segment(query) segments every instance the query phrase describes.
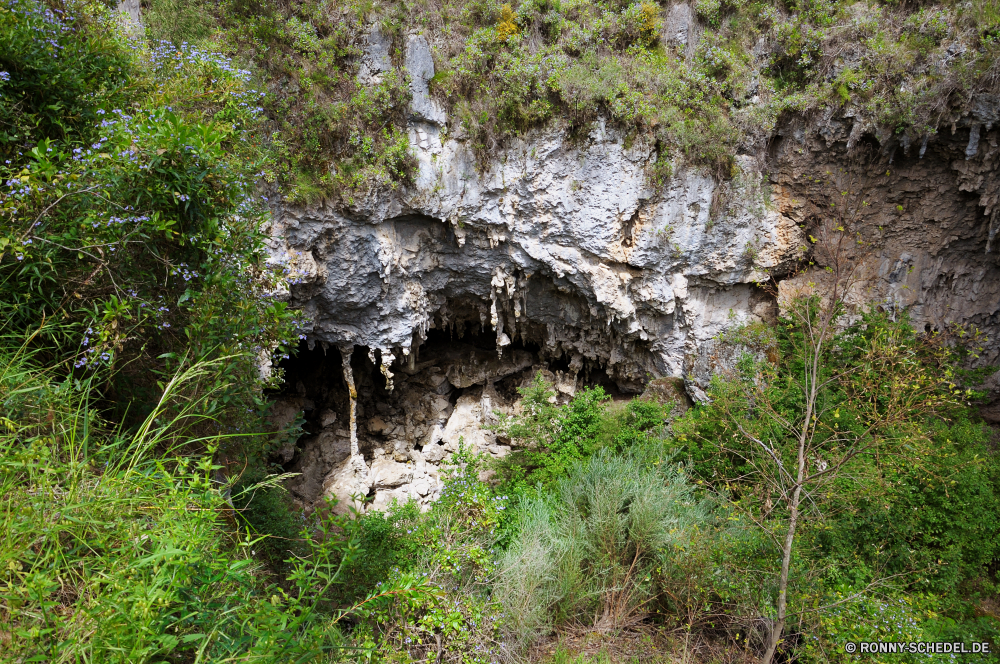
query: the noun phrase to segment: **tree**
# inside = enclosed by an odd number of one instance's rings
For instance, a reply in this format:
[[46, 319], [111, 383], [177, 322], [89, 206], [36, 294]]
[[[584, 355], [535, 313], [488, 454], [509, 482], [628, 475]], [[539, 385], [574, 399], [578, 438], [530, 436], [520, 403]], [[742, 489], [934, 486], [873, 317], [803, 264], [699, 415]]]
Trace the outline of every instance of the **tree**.
[[[714, 417], [709, 447], [730, 461], [713, 466], [719, 471], [713, 481], [738, 493], [748, 516], [773, 535], [782, 558], [776, 585], [775, 613], [765, 638], [764, 664], [770, 664], [781, 641], [789, 615], [788, 604], [792, 563], [803, 524], [822, 521], [830, 496], [843, 491], [878, 490], [879, 477], [888, 465], [920, 464], [932, 441], [922, 426], [930, 416], [946, 414], [966, 396], [956, 386], [952, 350], [935, 338], [920, 338], [902, 321], [863, 306], [863, 257], [875, 243], [862, 238], [860, 219], [872, 204], [861, 195], [857, 179], [847, 173], [840, 209], [835, 204], [809, 237], [814, 244], [813, 263], [822, 267], [817, 279], [777, 293], [782, 309], [778, 334], [742, 357], [735, 367], [716, 376], [711, 392]], [[854, 475], [863, 468], [872, 475]]]
[[[842, 337], [835, 337], [836, 320], [843, 314], [844, 305], [835, 290], [825, 305], [817, 295], [801, 296], [790, 302], [783, 324], [792, 328], [783, 359], [795, 367], [782, 382], [769, 362], [747, 361], [727, 385], [718, 403], [732, 425], [735, 436], [747, 444], [740, 448], [748, 469], [769, 489], [763, 516], [785, 519], [775, 614], [763, 662], [770, 663], [781, 640], [786, 621], [790, 566], [801, 519], [821, 516], [822, 497], [839, 488], [834, 485], [859, 457], [879, 457], [881, 463], [917, 462], [930, 440], [915, 424], [954, 405], [954, 386], [949, 375], [935, 375], [931, 365], [919, 358], [919, 348], [901, 342], [902, 325], [879, 325], [876, 317], [865, 316]], [[847, 365], [831, 356], [851, 351], [857, 356]]]

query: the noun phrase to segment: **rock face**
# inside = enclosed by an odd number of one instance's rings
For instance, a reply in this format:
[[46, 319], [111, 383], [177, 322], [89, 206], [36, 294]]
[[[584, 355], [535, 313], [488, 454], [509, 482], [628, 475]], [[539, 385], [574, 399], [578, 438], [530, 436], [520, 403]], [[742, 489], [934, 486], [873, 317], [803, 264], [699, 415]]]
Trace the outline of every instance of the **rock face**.
[[[653, 147], [598, 122], [585, 137], [572, 137], [559, 125], [530, 133], [480, 165], [456, 123], [451, 123], [427, 90], [434, 71], [430, 48], [423, 36], [411, 35], [404, 46], [412, 93], [410, 140], [420, 168], [411, 187], [357, 201], [353, 207], [322, 206], [279, 209], [271, 226], [273, 259], [287, 263], [297, 278], [289, 299], [306, 312], [310, 353], [329, 351], [327, 363], [313, 361], [308, 387], [282, 397], [304, 406], [313, 430], [295, 452], [293, 492], [307, 506], [326, 493], [347, 501], [348, 484], [384, 507], [394, 498], [412, 497], [426, 504], [440, 489], [439, 463], [462, 441], [498, 456], [510, 449], [484, 427], [498, 410], [516, 411], [516, 389], [539, 370], [547, 371], [564, 400], [583, 384], [602, 383], [624, 395], [641, 393], [652, 377], [684, 378], [689, 396], [703, 399], [718, 334], [735, 325], [774, 317], [778, 306], [757, 284], [775, 279], [785, 291], [821, 281], [823, 271], [786, 279], [806, 255], [814, 229], [829, 223], [842, 183], [834, 174], [849, 171], [878, 184], [878, 204], [858, 207], [857, 228], [886, 228], [875, 252], [860, 258], [864, 295], [896, 310], [907, 309], [915, 326], [939, 329], [952, 322], [975, 324], [994, 334], [1000, 324], [1000, 272], [996, 264], [998, 135], [989, 102], [952, 135], [937, 135], [917, 146], [871, 136], [861, 119], [828, 116], [786, 122], [758, 156], [737, 156], [734, 178], [724, 182], [678, 162], [664, 184], [655, 187], [649, 172], [657, 156]], [[350, 431], [337, 348], [346, 349], [359, 381], [356, 431], [363, 473], [350, 452]], [[694, 17], [680, 9], [671, 13], [671, 39], [684, 49], [696, 38]], [[379, 75], [383, 37], [373, 31], [366, 57], [366, 77]], [[873, 161], [853, 166], [848, 146], [876, 143]], [[342, 479], [350, 461], [352, 482]]]
[[674, 47], [687, 58], [691, 58], [695, 53], [700, 33], [695, 13], [691, 5], [684, 3], [678, 3], [671, 6], [663, 27], [662, 36], [665, 43]]
[[[337, 510], [346, 511], [355, 502], [351, 495], [365, 496], [377, 510], [387, 506], [394, 498], [403, 501], [412, 498], [426, 505], [441, 493], [441, 463], [461, 445], [499, 457], [507, 453], [511, 447], [484, 426], [497, 423], [497, 412], [517, 413], [516, 388], [527, 384], [538, 370], [544, 372], [565, 391], [567, 381], [576, 384], [576, 379], [550, 373], [534, 351], [510, 348], [501, 361], [496, 355], [493, 336], [479, 334], [478, 329], [453, 329], [454, 337], [433, 329], [419, 351], [419, 360], [401, 365], [393, 378], [393, 391], [386, 389], [385, 377], [380, 370], [381, 358], [359, 351], [350, 355], [355, 397], [357, 456], [352, 456], [349, 424], [350, 388], [345, 378], [342, 355], [335, 349], [302, 349], [297, 360], [285, 368], [288, 388], [277, 400], [272, 415], [277, 424], [289, 424], [299, 412], [305, 412], [307, 432], [291, 455], [280, 452], [289, 469], [300, 474], [288, 484], [295, 497], [303, 506], [312, 508], [324, 495], [338, 498]], [[359, 459], [366, 465], [360, 472], [356, 464]]]
[[[294, 264], [304, 284], [291, 293], [311, 320], [310, 339], [335, 345], [354, 344], [405, 357], [427, 331], [463, 322], [492, 328], [499, 351], [516, 339], [540, 345], [545, 357], [566, 357], [578, 367], [587, 362], [599, 364], [620, 381], [638, 386], [647, 374], [683, 376], [686, 356], [725, 327], [752, 319], [760, 302], [756, 283], [793, 265], [802, 254], [806, 240], [794, 221], [769, 205], [752, 159], [740, 158], [740, 175], [722, 191], [710, 176], [682, 167], [665, 187], [653, 189], [646, 169], [656, 156], [647, 145], [626, 146], [621, 136], [599, 125], [581, 145], [557, 129], [540, 132], [503, 153], [487, 174], [477, 173], [471, 151], [459, 140], [443, 140], [437, 126], [418, 122], [412, 130], [422, 164], [416, 188], [395, 197], [373, 200], [353, 211], [329, 207], [283, 210], [272, 229], [281, 242], [275, 252]], [[718, 211], [720, 196], [732, 200]]]
[[392, 69], [390, 52], [391, 40], [383, 34], [378, 23], [372, 25], [367, 40], [367, 45], [359, 67], [358, 78], [359, 82], [366, 85], [374, 85], [380, 83], [384, 75]]
[[410, 77], [411, 105], [411, 117], [414, 121], [431, 123], [437, 125], [445, 125], [446, 115], [441, 105], [429, 96], [428, 82], [434, 77], [434, 68], [432, 52], [426, 38], [422, 35], [410, 35], [407, 39], [405, 57], [405, 67]]
[[[861, 164], [847, 152], [847, 145], [862, 132], [853, 118], [827, 118], [810, 124], [802, 119], [782, 127], [772, 142], [770, 154], [774, 196], [778, 209], [808, 229], [819, 227], [825, 219], [837, 218], [829, 210], [845, 201], [841, 191], [849, 187], [860, 193], [861, 205], [848, 204], [846, 213], [872, 243], [870, 250], [857, 252], [858, 278], [850, 296], [858, 303], [873, 303], [888, 310], [907, 314], [916, 329], [944, 331], [953, 323], [979, 328], [990, 338], [981, 361], [993, 365], [1000, 356], [1000, 270], [995, 235], [1000, 226], [999, 132], [990, 119], [1000, 107], [1000, 97], [990, 103], [981, 99], [977, 111], [953, 128], [916, 144], [885, 138], [878, 144], [871, 135], [866, 138], [879, 151]], [[829, 280], [829, 274], [819, 268], [780, 282], [782, 293], [792, 293]]]

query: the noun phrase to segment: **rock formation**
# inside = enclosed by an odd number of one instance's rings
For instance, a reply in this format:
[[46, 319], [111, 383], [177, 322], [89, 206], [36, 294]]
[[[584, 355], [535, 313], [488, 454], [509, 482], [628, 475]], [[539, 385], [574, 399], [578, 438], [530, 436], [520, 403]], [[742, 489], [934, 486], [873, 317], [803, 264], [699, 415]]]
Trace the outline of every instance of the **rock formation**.
[[[719, 333], [732, 326], [776, 316], [777, 305], [759, 284], [781, 282], [784, 289], [822, 280], [823, 271], [792, 272], [803, 265], [813, 231], [838, 203], [844, 172], [868, 182], [878, 175], [878, 191], [856, 211], [858, 228], [884, 228], [877, 251], [863, 257], [864, 296], [894, 310], [908, 310], [914, 326], [941, 329], [951, 323], [973, 324], [997, 333], [1000, 283], [996, 261], [998, 132], [993, 126], [998, 103], [988, 100], [949, 135], [931, 136], [918, 146], [872, 135], [862, 118], [824, 116], [784, 121], [760, 154], [736, 156], [733, 176], [726, 182], [678, 161], [666, 182], [654, 187], [650, 170], [657, 157], [654, 147], [599, 122], [583, 137], [557, 124], [517, 139], [485, 164], [477, 161], [460, 128], [429, 95], [427, 83], [434, 73], [430, 48], [423, 36], [411, 35], [404, 50], [413, 95], [409, 133], [419, 169], [413, 185], [390, 194], [379, 192], [352, 204], [279, 209], [272, 223], [272, 254], [296, 275], [289, 298], [307, 314], [309, 355], [278, 410], [305, 410], [311, 427], [289, 467], [302, 475], [291, 484], [298, 499], [309, 506], [323, 495], [337, 495], [345, 507], [352, 492], [369, 495], [378, 509], [396, 497], [432, 501], [440, 487], [439, 462], [462, 441], [498, 456], [510, 448], [485, 429], [495, 410], [516, 410], [516, 389], [539, 370], [548, 371], [564, 399], [585, 383], [602, 382], [622, 394], [639, 394], [652, 377], [682, 377], [692, 398], [703, 399], [712, 364], [703, 357]], [[361, 71], [370, 79], [384, 69], [386, 42], [375, 29]], [[874, 144], [875, 161], [851, 163], [851, 151], [861, 140]], [[357, 424], [347, 411], [351, 366], [358, 381]], [[687, 40], [691, 16], [676, 15], [676, 40]]]

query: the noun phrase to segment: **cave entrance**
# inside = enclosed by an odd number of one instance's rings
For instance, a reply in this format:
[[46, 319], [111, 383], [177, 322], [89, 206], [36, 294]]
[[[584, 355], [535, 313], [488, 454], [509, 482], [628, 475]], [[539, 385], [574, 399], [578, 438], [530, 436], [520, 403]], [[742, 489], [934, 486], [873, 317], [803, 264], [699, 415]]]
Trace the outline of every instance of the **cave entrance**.
[[[382, 372], [380, 351], [356, 345], [350, 359], [356, 394], [356, 430], [358, 449], [368, 470], [367, 493], [375, 509], [383, 508], [391, 499], [412, 497], [426, 505], [436, 497], [441, 487], [439, 464], [463, 442], [479, 451], [502, 457], [510, 447], [488, 427], [498, 421], [495, 413], [515, 413], [520, 396], [517, 389], [528, 385], [539, 371], [554, 385], [559, 400], [565, 402], [582, 386], [600, 385], [615, 398], [626, 397], [601, 368], [573, 366], [568, 357], [546, 357], [542, 345], [519, 334], [498, 353], [496, 333], [490, 328], [467, 320], [431, 328], [409, 354], [398, 353], [389, 368], [394, 389], [387, 389], [387, 378]], [[300, 411], [304, 417], [303, 433], [295, 447], [280, 451], [285, 471], [299, 474], [288, 483], [295, 500], [310, 509], [332, 488], [350, 455], [350, 398], [339, 348], [303, 342], [295, 355], [279, 363], [284, 373], [284, 386], [273, 394], [275, 421], [290, 422]]]

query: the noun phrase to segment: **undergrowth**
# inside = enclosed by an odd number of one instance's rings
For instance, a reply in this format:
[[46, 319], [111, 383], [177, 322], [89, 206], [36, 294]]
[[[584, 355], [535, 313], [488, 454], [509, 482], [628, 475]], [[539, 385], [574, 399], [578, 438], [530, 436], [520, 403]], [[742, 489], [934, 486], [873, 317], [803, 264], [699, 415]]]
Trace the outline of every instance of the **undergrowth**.
[[[734, 151], [768, 130], [782, 110], [852, 104], [895, 133], [934, 131], [994, 79], [998, 11], [994, 2], [963, 5], [697, 2], [702, 39], [690, 54], [665, 40], [662, 28], [671, 7], [650, 3], [356, 3], [226, 0], [218, 5], [154, 0], [146, 7], [147, 36], [137, 39], [106, 6], [73, 1], [8, 0], [0, 8], [0, 313], [0, 651], [5, 661], [370, 661], [483, 663], [533, 658], [555, 639], [658, 637], [685, 657], [699, 648], [721, 662], [758, 658], [774, 620], [781, 536], [789, 519], [780, 491], [760, 471], [775, 458], [779, 479], [795, 457], [778, 457], [782, 418], [814, 421], [822, 454], [833, 455], [844, 436], [876, 433], [879, 453], [858, 454], [808, 505], [790, 563], [790, 620], [781, 652], [802, 662], [843, 661], [848, 639], [997, 641], [1000, 465], [956, 348], [879, 313], [838, 334], [826, 355], [823, 410], [806, 418], [797, 386], [804, 327], [787, 320], [711, 387], [709, 401], [689, 410], [642, 399], [616, 405], [596, 386], [559, 405], [541, 377], [521, 392], [521, 414], [501, 419], [494, 432], [518, 450], [497, 463], [464, 446], [444, 466], [442, 497], [428, 510], [396, 502], [387, 512], [340, 515], [324, 506], [308, 517], [292, 508], [271, 454], [299, 433], [269, 426], [263, 390], [282, 378], [269, 364], [289, 352], [299, 323], [279, 297], [298, 278], [290, 267], [266, 259], [264, 227], [275, 186], [291, 186], [293, 200], [355, 196], [405, 183], [413, 168], [406, 130], [410, 89], [401, 65], [408, 30], [419, 26], [436, 48], [432, 93], [451, 110], [450, 132], [485, 156], [516, 135], [558, 120], [579, 138], [604, 121], [657, 149], [660, 176], [681, 157], [726, 175]], [[356, 81], [363, 38], [375, 20], [390, 45], [391, 68], [373, 86]], [[881, 408], [902, 404], [891, 426], [873, 427]], [[759, 330], [742, 330], [728, 340], [752, 350]], [[248, 63], [241, 68], [208, 45]]]

